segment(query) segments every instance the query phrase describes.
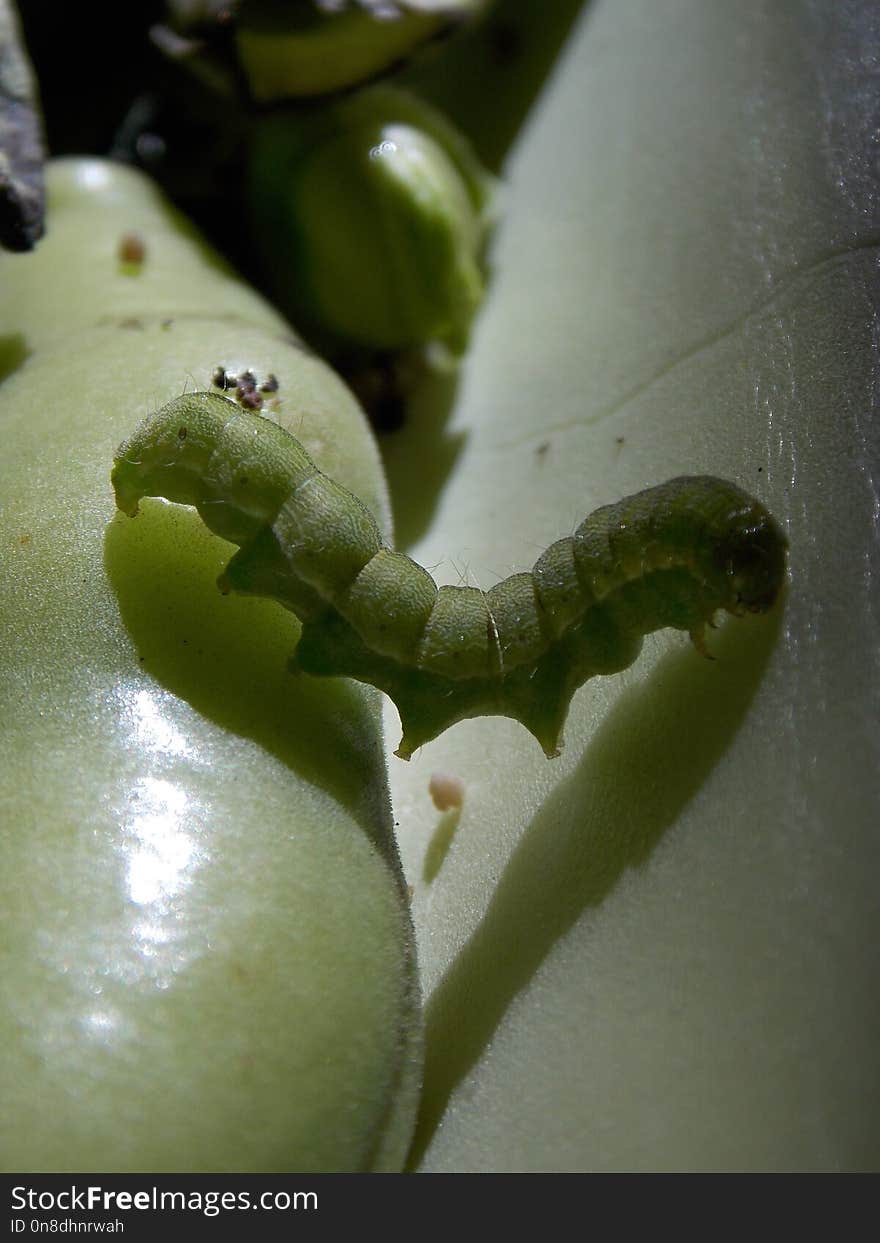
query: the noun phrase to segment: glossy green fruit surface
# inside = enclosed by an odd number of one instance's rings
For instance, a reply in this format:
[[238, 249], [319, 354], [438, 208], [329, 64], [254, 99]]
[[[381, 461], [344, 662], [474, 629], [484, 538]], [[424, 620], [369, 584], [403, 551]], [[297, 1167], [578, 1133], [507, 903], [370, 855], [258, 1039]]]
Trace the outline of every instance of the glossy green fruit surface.
[[[141, 416], [221, 366], [279, 378], [275, 416], [295, 426], [316, 457], [359, 492], [383, 524], [388, 515], [375, 451], [355, 402], [334, 375], [303, 348], [273, 310], [231, 276], [139, 174], [95, 161], [63, 161], [50, 174], [50, 234], [34, 256], [3, 257], [5, 379], [0, 390], [0, 566], [0, 689], [4, 750], [0, 784], [0, 1167], [9, 1170], [350, 1170], [400, 1168], [411, 1128], [418, 1079], [419, 1009], [408, 908], [392, 834], [377, 697], [341, 683], [317, 688], [284, 672], [296, 622], [271, 603], [220, 598], [214, 581], [230, 550], [183, 507], [147, 504], [136, 521], [116, 515], [109, 477], [115, 447]], [[121, 262], [122, 238], [135, 233], [143, 262]]]

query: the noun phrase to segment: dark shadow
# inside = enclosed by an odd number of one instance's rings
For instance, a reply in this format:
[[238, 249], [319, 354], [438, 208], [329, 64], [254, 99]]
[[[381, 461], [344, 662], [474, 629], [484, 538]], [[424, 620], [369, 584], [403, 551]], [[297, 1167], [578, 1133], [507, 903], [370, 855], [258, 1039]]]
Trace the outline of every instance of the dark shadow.
[[0, 384], [20, 368], [31, 354], [30, 350], [22, 333], [11, 333], [7, 335], [0, 336]]
[[[408, 87], [440, 109], [467, 135], [483, 163], [497, 174], [544, 84], [584, 4], [584, 0], [558, 0], [552, 6], [535, 0], [495, 0], [480, 19], [465, 24], [460, 32], [427, 48], [393, 78], [393, 84]], [[464, 445], [464, 433], [450, 435], [444, 430], [454, 405], [458, 376], [453, 368], [448, 373], [427, 373], [407, 392], [403, 427], [379, 438], [392, 498], [397, 546], [405, 550], [417, 542], [429, 526], [438, 499]]]
[[137, 647], [140, 668], [207, 718], [240, 736], [250, 738], [307, 781], [332, 793], [386, 855], [391, 847], [391, 818], [376, 807], [376, 791], [386, 784], [378, 695], [346, 679], [322, 679], [290, 675], [285, 664], [298, 639], [299, 624], [275, 602], [221, 595], [214, 581], [234, 549], [207, 534], [193, 510], [147, 501], [135, 520], [118, 513], [105, 531], [104, 563], [125, 625]]
[[429, 842], [423, 862], [422, 880], [429, 885], [437, 876], [445, 860], [459, 825], [462, 810], [459, 806], [442, 814]]
[[405, 422], [398, 430], [379, 437], [378, 441], [392, 502], [396, 548], [404, 551], [413, 546], [429, 527], [439, 497], [466, 441], [466, 432], [451, 434], [445, 429], [454, 405], [458, 382], [457, 367], [443, 370], [427, 370], [412, 384], [407, 397]]
[[728, 621], [714, 646], [715, 663], [707, 662], [689, 648], [662, 659], [646, 685], [625, 691], [607, 715], [573, 774], [553, 791], [525, 831], [502, 876], [484, 918], [431, 997], [426, 1013], [426, 1067], [420, 1115], [410, 1159], [412, 1169], [419, 1164], [454, 1090], [482, 1055], [514, 997], [526, 986], [551, 949], [589, 907], [599, 907], [628, 868], [643, 865], [663, 835], [702, 786], [737, 733], [757, 689], [777, 637], [783, 610], [777, 608], [772, 616], [742, 622]]
[[481, 19], [464, 27], [460, 33], [424, 52], [394, 80], [397, 84], [408, 86], [440, 108], [467, 134], [485, 165], [498, 173], [533, 103], [542, 88], [585, 0], [555, 0], [551, 5], [540, 0], [495, 0]]

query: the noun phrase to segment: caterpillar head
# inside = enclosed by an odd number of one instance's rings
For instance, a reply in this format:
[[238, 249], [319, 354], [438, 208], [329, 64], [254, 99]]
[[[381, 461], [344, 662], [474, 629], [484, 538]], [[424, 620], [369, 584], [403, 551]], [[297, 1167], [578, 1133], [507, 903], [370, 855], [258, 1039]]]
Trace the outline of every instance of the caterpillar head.
[[765, 508], [756, 501], [744, 497], [746, 503], [729, 515], [729, 520], [713, 540], [713, 570], [722, 582], [722, 608], [733, 614], [766, 612], [773, 606], [785, 581], [788, 542], [780, 527]]
[[144, 421], [118, 449], [111, 479], [119, 508], [131, 516], [137, 513], [139, 500], [146, 496], [161, 496], [179, 503], [196, 505], [205, 490], [201, 479], [208, 469], [218, 432], [236, 411], [234, 404], [211, 393], [188, 393], [168, 404]]

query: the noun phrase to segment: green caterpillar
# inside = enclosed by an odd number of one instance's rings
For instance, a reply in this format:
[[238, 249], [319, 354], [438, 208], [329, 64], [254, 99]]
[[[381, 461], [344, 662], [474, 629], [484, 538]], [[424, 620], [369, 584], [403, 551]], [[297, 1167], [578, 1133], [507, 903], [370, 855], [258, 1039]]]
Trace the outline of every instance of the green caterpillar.
[[403, 758], [459, 720], [480, 715], [507, 715], [527, 726], [550, 757], [558, 754], [565, 717], [573, 692], [591, 676], [619, 671], [635, 661], [644, 635], [667, 626], [687, 631], [701, 651], [705, 626], [719, 609], [738, 615], [770, 609], [785, 580], [787, 539], [766, 509], [734, 484], [712, 477], [680, 477], [599, 509], [587, 517], [574, 534], [550, 545], [528, 573], [515, 574], [485, 592], [474, 587], [437, 586], [430, 574], [405, 555], [387, 547], [373, 518], [359, 499], [320, 471], [299, 442], [282, 428], [215, 393], [197, 392], [178, 397], [145, 421], [119, 449], [112, 476], [118, 507], [133, 517], [144, 495], [194, 505], [211, 531], [240, 546], [218, 582], [222, 590], [272, 597], [302, 619], [302, 633], [290, 667], [315, 675], [344, 675], [375, 685], [395, 700], [404, 734], [396, 754]]

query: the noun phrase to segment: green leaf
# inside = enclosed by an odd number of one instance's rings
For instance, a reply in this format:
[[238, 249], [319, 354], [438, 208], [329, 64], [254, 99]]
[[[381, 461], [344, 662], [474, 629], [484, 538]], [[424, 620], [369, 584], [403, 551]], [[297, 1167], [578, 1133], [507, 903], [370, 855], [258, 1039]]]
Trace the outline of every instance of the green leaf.
[[[549, 766], [511, 722], [493, 719], [463, 723], [390, 774], [414, 905], [427, 1007], [427, 1080], [414, 1163], [421, 1170], [873, 1169], [880, 1135], [865, 1098], [880, 1044], [876, 998], [878, 737], [876, 460], [878, 241], [872, 73], [879, 43], [870, 5], [613, 1], [589, 3], [506, 168], [506, 207], [494, 254], [494, 276], [449, 423], [431, 425], [438, 451], [419, 455], [416, 420], [395, 436], [386, 453], [393, 480], [405, 473], [412, 502], [397, 525], [427, 531], [408, 551], [440, 577], [487, 586], [529, 562], [522, 549], [568, 533], [586, 509], [669, 475], [692, 470], [723, 474], [756, 491], [789, 529], [792, 587], [779, 615], [710, 638], [711, 664], [670, 636], [651, 640], [639, 662], [618, 678], [594, 681], [575, 697], [562, 759]], [[464, 781], [462, 815], [438, 872], [431, 846], [448, 830], [427, 792], [435, 768]], [[450, 474], [447, 443], [460, 445]]]

